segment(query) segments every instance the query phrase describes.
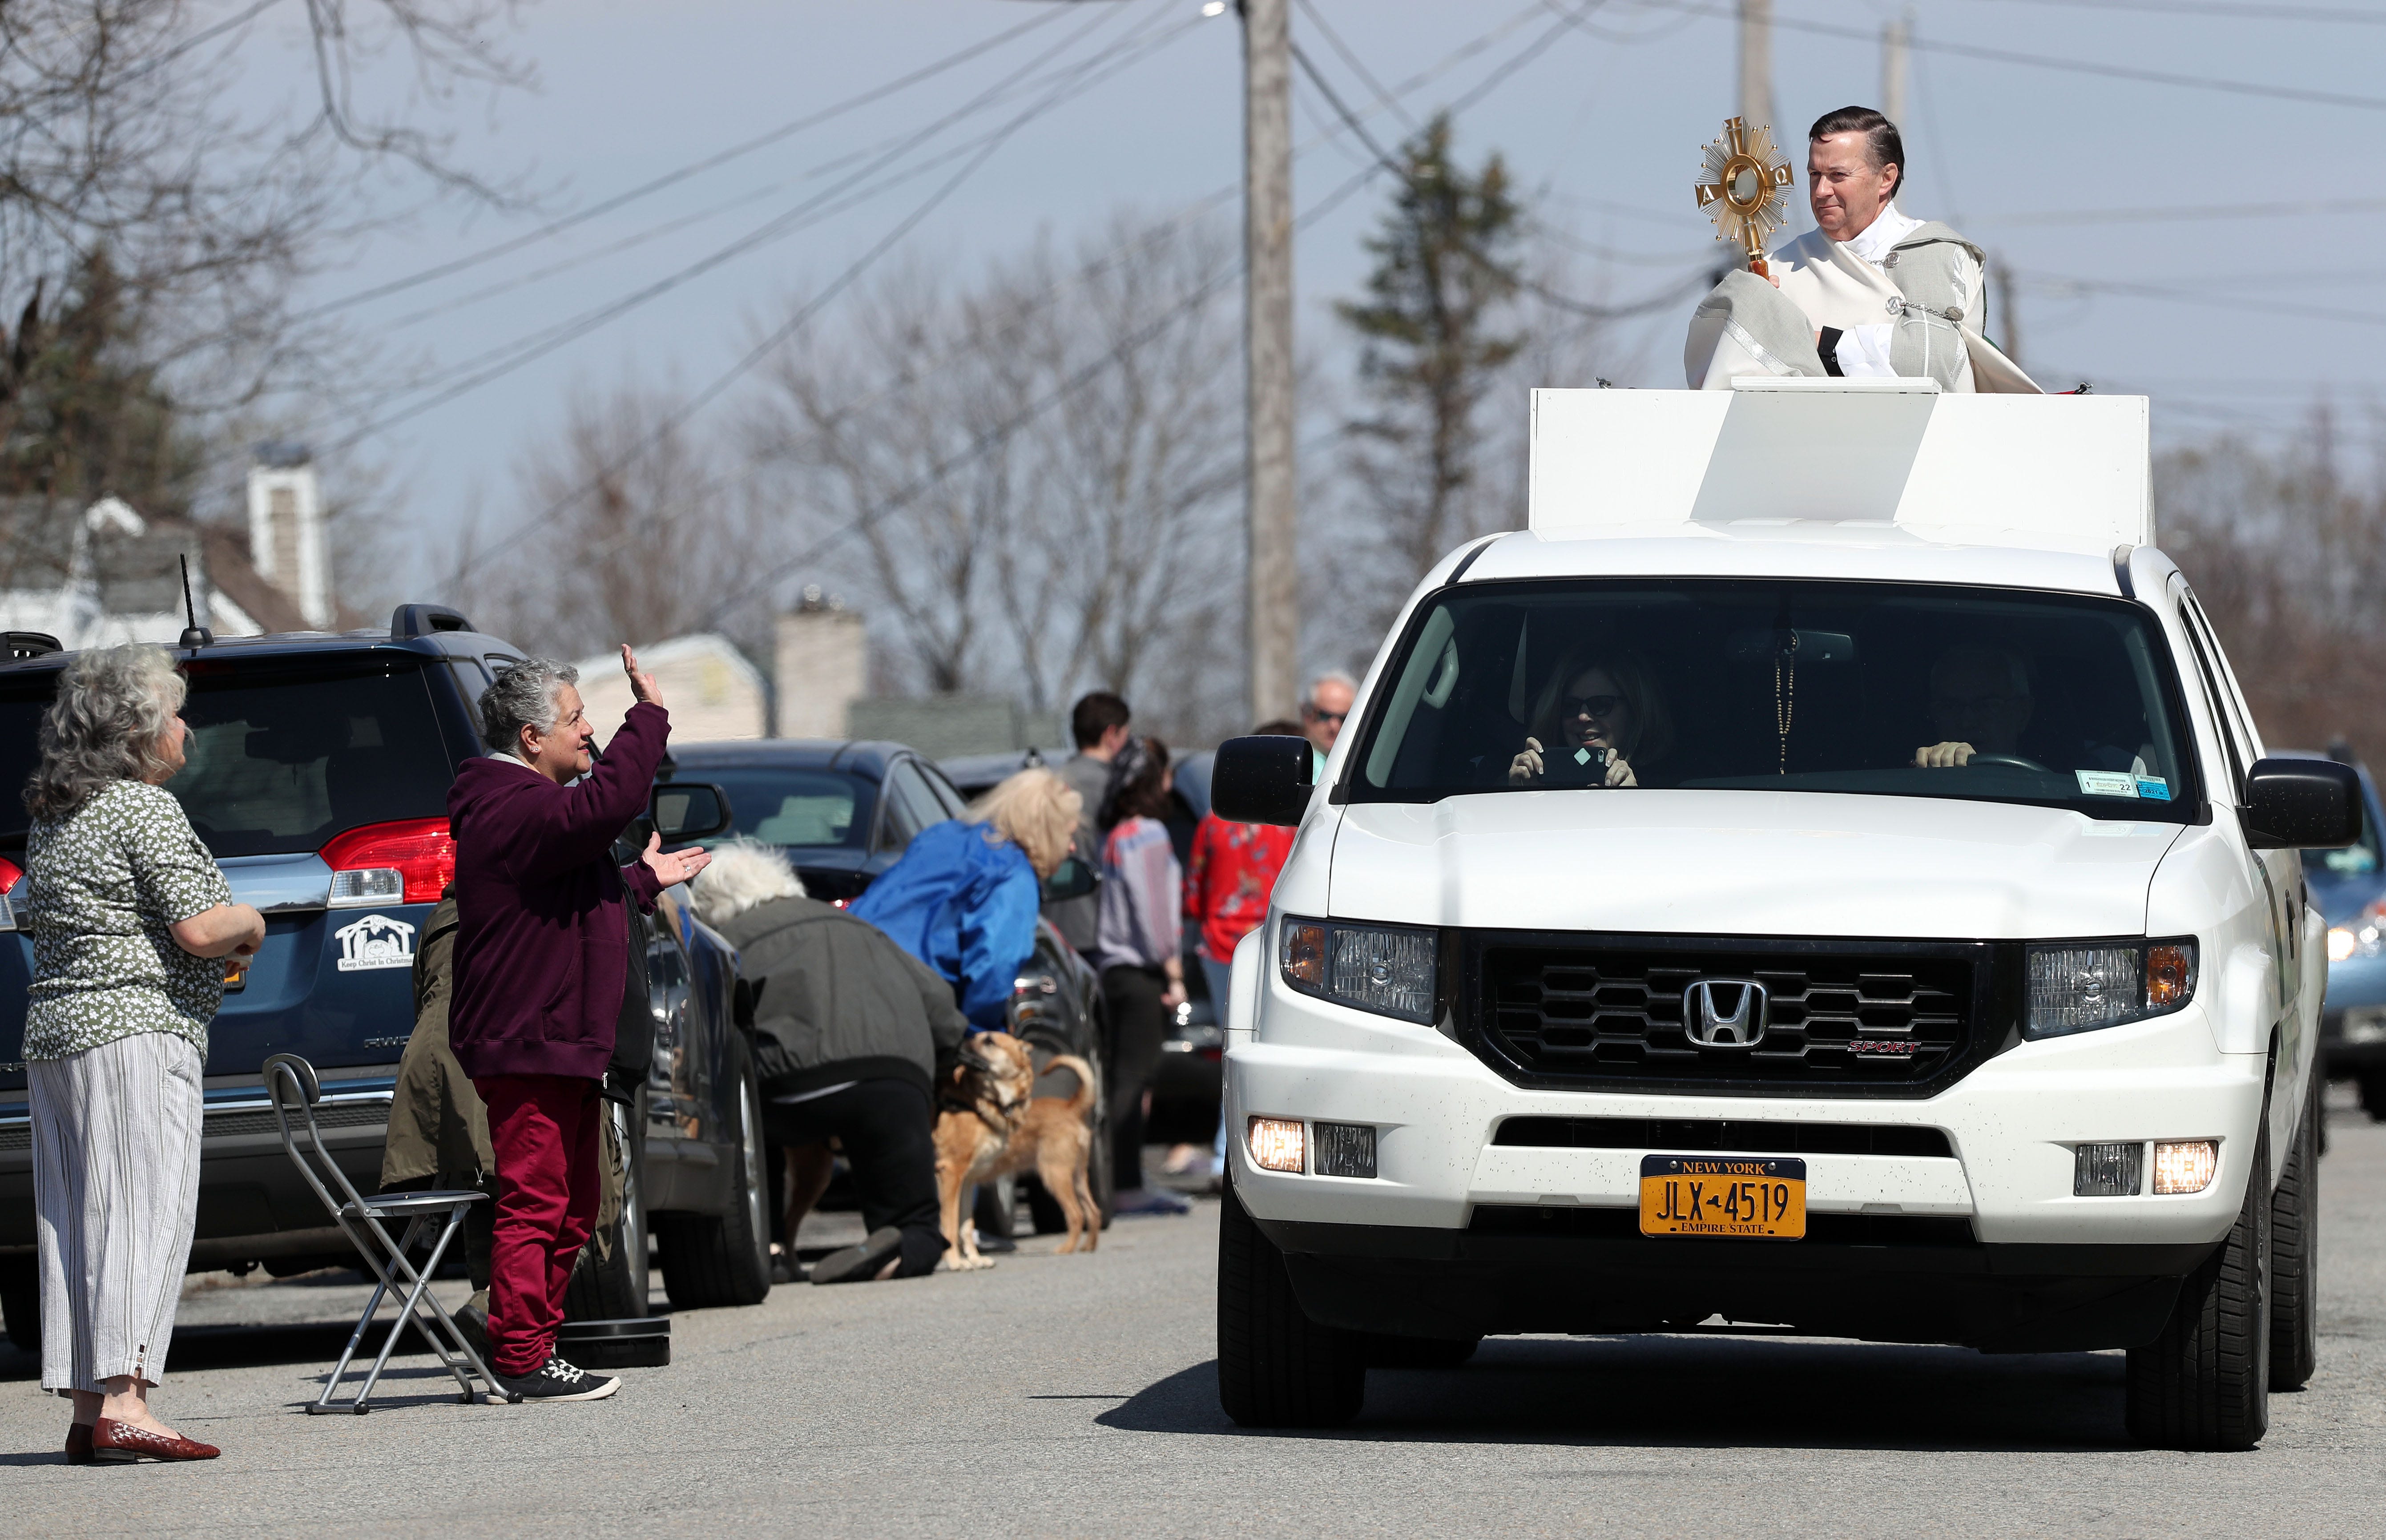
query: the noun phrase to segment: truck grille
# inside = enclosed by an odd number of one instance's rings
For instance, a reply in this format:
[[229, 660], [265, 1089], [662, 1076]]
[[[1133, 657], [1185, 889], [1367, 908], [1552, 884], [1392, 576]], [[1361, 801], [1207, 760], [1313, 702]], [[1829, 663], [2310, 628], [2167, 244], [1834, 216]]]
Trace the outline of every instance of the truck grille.
[[[1595, 1086], [1748, 1095], [1803, 1093], [1904, 1096], [1932, 1095], [2004, 1045], [2006, 1016], [1995, 1004], [2003, 975], [1991, 945], [1644, 937], [1524, 937], [1503, 933], [1471, 936], [1466, 966], [1475, 1051], [1517, 1083], [1559, 1088]], [[1755, 981], [1770, 998], [1764, 1032], [1752, 1046], [1701, 1046], [1685, 1029], [1685, 994], [1700, 981]]]

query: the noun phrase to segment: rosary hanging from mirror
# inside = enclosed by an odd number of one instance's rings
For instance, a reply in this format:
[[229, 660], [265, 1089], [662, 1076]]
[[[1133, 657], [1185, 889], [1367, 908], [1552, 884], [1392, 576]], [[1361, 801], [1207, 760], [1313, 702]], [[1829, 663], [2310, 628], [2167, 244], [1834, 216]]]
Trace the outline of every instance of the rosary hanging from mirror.
[[1791, 629], [1775, 653], [1775, 700], [1778, 745], [1777, 774], [1786, 776], [1787, 745], [1794, 717], [1795, 657], [1799, 644], [1799, 635]]
[[1749, 270], [1760, 277], [1770, 276], [1764, 246], [1767, 238], [1788, 221], [1789, 191], [1793, 184], [1793, 171], [1785, 155], [1775, 145], [1768, 124], [1751, 131], [1742, 118], [1727, 119], [1722, 135], [1704, 148], [1701, 176], [1696, 187], [1697, 205], [1715, 220], [1717, 239], [1739, 242], [1748, 257]]

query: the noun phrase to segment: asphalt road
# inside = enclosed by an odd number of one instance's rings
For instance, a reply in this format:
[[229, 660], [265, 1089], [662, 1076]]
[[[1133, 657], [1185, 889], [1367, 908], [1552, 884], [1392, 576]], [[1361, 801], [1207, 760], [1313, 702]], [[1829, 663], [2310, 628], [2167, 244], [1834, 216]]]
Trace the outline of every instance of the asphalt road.
[[2122, 1431], [2122, 1359], [2116, 1354], [1989, 1358], [1963, 1350], [1721, 1337], [1496, 1340], [1454, 1372], [1375, 1372], [1360, 1422], [1334, 1434], [1252, 1435], [1228, 1424], [1215, 1405], [1212, 1312], [1215, 1204], [1184, 1219], [1122, 1220], [1093, 1257], [1054, 1258], [1041, 1242], [990, 1271], [862, 1287], [782, 1286], [760, 1308], [680, 1315], [672, 1366], [631, 1372], [614, 1401], [561, 1407], [458, 1406], [427, 1358], [399, 1358], [385, 1406], [368, 1418], [301, 1416], [357, 1308], [354, 1286], [315, 1279], [258, 1287], [195, 1279], [160, 1409], [187, 1431], [225, 1446], [223, 1459], [198, 1467], [67, 1468], [58, 1459], [64, 1404], [39, 1395], [32, 1359], [0, 1346], [0, 1501], [26, 1532], [268, 1533], [1356, 1534], [1584, 1533], [1665, 1535], [2381, 1535], [2386, 1520], [2386, 1130], [2338, 1105], [2323, 1175], [2322, 1359], [2308, 1391], [2272, 1398], [2272, 1433], [2251, 1455], [2193, 1456], [2131, 1449]]

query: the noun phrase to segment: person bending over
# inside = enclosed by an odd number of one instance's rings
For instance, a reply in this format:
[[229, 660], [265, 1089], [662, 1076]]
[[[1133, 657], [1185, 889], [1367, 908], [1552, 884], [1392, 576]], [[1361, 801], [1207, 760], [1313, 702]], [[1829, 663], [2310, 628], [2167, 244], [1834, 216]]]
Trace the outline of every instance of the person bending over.
[[953, 987], [973, 1031], [1004, 1031], [1018, 970], [1033, 954], [1043, 880], [1069, 856], [1083, 805], [1079, 795], [1049, 770], [1029, 768], [1006, 779], [973, 805], [966, 818], [935, 824], [915, 835], [902, 856], [847, 911], [875, 925]]
[[[1644, 667], [1626, 654], [1583, 647], [1563, 659], [1541, 692], [1532, 717], [1532, 732], [1507, 769], [1507, 782], [1515, 784], [1602, 785], [1614, 788], [1640, 786], [1639, 769], [1662, 759], [1671, 742], [1670, 718]], [[1593, 769], [1603, 755], [1604, 771]]]
[[869, 922], [807, 896], [784, 851], [741, 840], [720, 847], [692, 892], [697, 915], [737, 947], [736, 1016], [753, 1031], [769, 1137], [796, 1155], [789, 1188], [787, 1242], [828, 1178], [828, 1139], [837, 1139], [850, 1164], [869, 1237], [819, 1261], [810, 1271], [814, 1284], [917, 1276], [932, 1272], [946, 1247], [940, 1230], [933, 1139], [933, 1090], [938, 1060], [955, 1052], [968, 1027], [945, 981]]

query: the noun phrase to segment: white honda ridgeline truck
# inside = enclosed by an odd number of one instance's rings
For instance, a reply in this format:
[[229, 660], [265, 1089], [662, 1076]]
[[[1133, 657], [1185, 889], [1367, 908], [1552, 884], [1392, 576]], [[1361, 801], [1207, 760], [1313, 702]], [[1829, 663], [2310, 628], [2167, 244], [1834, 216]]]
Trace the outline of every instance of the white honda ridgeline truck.
[[2294, 850], [2351, 844], [2361, 826], [2355, 772], [2319, 760], [2268, 757], [2207, 620], [2154, 538], [2143, 398], [1939, 394], [1929, 382], [1778, 380], [1720, 393], [1541, 390], [1534, 395], [1529, 529], [1474, 542], [1442, 560], [1407, 602], [1316, 784], [1302, 740], [1247, 737], [1219, 750], [1212, 792], [1221, 817], [1300, 827], [1268, 920], [1237, 952], [1224, 1065], [1232, 1162], [1222, 1222], [1217, 1353], [1224, 1409], [1246, 1425], [1332, 1425], [1358, 1412], [1367, 1368], [1455, 1366], [1488, 1334], [1727, 1331], [1761, 1323], [1806, 1334], [2025, 1351], [2128, 1349], [2128, 1424], [2150, 1446], [2244, 1449], [2265, 1434], [2267, 1396], [2313, 1373], [2317, 1088], [2313, 1058], [2327, 960]]

